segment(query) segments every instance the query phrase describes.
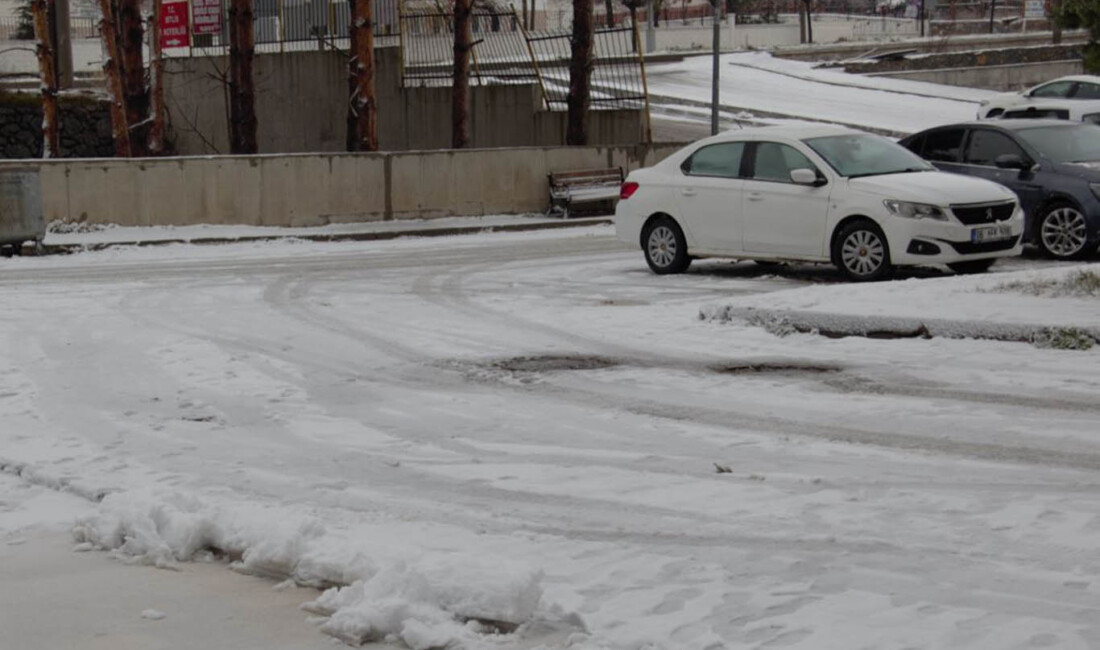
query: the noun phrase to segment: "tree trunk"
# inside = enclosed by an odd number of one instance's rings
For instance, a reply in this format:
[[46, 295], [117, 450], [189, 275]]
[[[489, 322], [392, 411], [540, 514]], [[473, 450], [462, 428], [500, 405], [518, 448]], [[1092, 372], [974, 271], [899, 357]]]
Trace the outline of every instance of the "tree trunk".
[[568, 117], [566, 145], [587, 145], [587, 133], [585, 121], [590, 99], [589, 84], [592, 65], [593, 35], [593, 0], [573, 0], [573, 25], [572, 34], [569, 91], [567, 99]]
[[[630, 14], [631, 26], [637, 34], [639, 30], [637, 26], [637, 6], [633, 4], [628, 5], [628, 9]], [[637, 39], [631, 38], [632, 52], [637, 52], [638, 43]]]
[[354, 0], [352, 28], [352, 44], [351, 74], [354, 79], [354, 88], [351, 105], [355, 113], [355, 151], [374, 151], [378, 150], [377, 127], [377, 104], [375, 88], [375, 75], [372, 0]]
[[812, 45], [813, 41], [812, 14], [812, 0], [805, 0], [804, 4], [805, 12], [806, 36], [806, 42]]
[[130, 135], [133, 156], [142, 156], [146, 153], [142, 134], [149, 112], [149, 96], [146, 88], [143, 51], [144, 39], [144, 32], [141, 14], [141, 0], [118, 0], [116, 18], [118, 56], [124, 103], [127, 115], [127, 122], [133, 132]]
[[255, 112], [255, 93], [253, 73], [254, 45], [253, 18], [253, 0], [231, 0], [229, 13], [230, 31], [230, 140], [231, 154], [254, 154], [258, 152], [257, 139], [257, 124]]
[[608, 28], [615, 28], [614, 11], [613, 0], [605, 0], [606, 24]]
[[453, 51], [454, 55], [452, 101], [452, 148], [465, 148], [469, 143], [468, 108], [469, 62], [471, 43], [471, 24], [472, 0], [454, 0], [454, 42]]
[[55, 158], [59, 156], [59, 135], [57, 85], [54, 54], [50, 39], [49, 12], [46, 0], [33, 0], [32, 7], [35, 37], [37, 42], [36, 50], [39, 66], [41, 85], [43, 117], [42, 127], [43, 143], [43, 158]]
[[1052, 44], [1059, 45], [1062, 41], [1062, 29], [1060, 12], [1061, 4], [1061, 0], [1051, 0], [1048, 18], [1051, 23], [1052, 29]]
[[150, 39], [150, 86], [152, 122], [148, 135], [148, 153], [153, 156], [158, 156], [164, 154], [165, 120], [165, 107], [163, 81], [164, 73], [164, 62], [161, 48], [160, 27], [162, 8], [162, 0], [154, 0], [151, 20]]
[[109, 94], [111, 99], [110, 108], [113, 138], [116, 157], [131, 157], [132, 153], [129, 129], [124, 101], [124, 94], [117, 57], [118, 57], [117, 31], [114, 23], [113, 8], [110, 0], [100, 0], [100, 9], [102, 16], [99, 26], [106, 56], [103, 66]]
[[799, 39], [800, 44], [806, 44], [806, 18], [804, 10], [804, 4], [799, 0], [797, 7], [798, 12], [799, 32]]
[[659, 16], [662, 0], [650, 0], [649, 6], [649, 10], [652, 11], [652, 23], [655, 28], [660, 26]]

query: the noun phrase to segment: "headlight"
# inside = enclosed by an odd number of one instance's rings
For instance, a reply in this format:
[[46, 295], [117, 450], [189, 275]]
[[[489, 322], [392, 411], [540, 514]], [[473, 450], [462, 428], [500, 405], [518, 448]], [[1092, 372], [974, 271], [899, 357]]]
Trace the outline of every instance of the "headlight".
[[884, 204], [891, 214], [902, 217], [916, 219], [929, 219], [945, 221], [947, 218], [942, 209], [934, 205], [908, 202], [895, 200], [884, 200]]
[[1096, 198], [1100, 200], [1100, 183], [1089, 183], [1090, 188]]

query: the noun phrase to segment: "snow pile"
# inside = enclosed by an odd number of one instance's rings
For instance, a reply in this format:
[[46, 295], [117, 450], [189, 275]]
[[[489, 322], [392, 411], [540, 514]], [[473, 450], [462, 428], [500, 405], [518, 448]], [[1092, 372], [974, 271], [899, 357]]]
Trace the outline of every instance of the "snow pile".
[[497, 562], [480, 561], [460, 563], [448, 558], [435, 558], [416, 565], [400, 562], [381, 570], [369, 579], [357, 581], [347, 587], [330, 589], [303, 608], [330, 617], [321, 630], [348, 642], [361, 643], [372, 640], [399, 639], [415, 650], [474, 643], [479, 634], [496, 629], [510, 630], [533, 616], [541, 597], [541, 573], [533, 573]]
[[328, 617], [321, 630], [349, 642], [385, 639], [403, 641], [411, 648], [472, 647], [485, 632], [512, 631], [534, 618], [542, 597], [542, 572], [528, 566], [466, 553], [436, 553], [378, 548], [373, 557], [364, 552], [364, 533], [349, 536], [313, 518], [296, 518], [264, 508], [233, 508], [174, 493], [159, 496], [124, 491], [104, 497], [97, 515], [79, 520], [73, 530], [76, 543], [110, 551], [123, 560], [172, 569], [179, 562], [219, 553], [237, 559], [231, 567], [246, 573], [288, 578], [301, 585], [330, 588], [304, 609]]
[[1100, 306], [1092, 288], [1100, 265], [1085, 265], [1077, 267], [1059, 267], [980, 276], [959, 276], [857, 285], [851, 284], [819, 285], [743, 298], [732, 303], [702, 306], [699, 315], [701, 320], [720, 322], [736, 321], [763, 328], [780, 336], [801, 331], [833, 335], [970, 338], [1015, 341], [1041, 341], [1051, 333], [1077, 332], [1082, 337], [1100, 341]]

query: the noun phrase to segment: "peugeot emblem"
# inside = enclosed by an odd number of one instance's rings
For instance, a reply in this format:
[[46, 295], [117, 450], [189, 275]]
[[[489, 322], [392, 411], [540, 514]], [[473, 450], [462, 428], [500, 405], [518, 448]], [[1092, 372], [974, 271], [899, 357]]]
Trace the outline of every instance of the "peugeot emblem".
[[990, 222], [994, 221], [994, 217], [993, 210], [992, 208], [988, 208], [986, 211], [986, 220]]

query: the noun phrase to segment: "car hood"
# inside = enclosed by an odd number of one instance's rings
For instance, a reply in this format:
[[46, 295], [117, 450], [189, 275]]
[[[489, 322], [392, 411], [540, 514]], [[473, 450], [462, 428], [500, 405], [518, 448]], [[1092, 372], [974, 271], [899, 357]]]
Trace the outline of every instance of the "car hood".
[[1100, 161], [1090, 161], [1086, 162], [1064, 163], [1057, 164], [1055, 168], [1058, 173], [1080, 178], [1087, 181], [1094, 182], [1100, 182]]
[[849, 180], [849, 186], [852, 190], [899, 200], [940, 205], [1001, 201], [1015, 198], [1015, 194], [1003, 186], [988, 180], [957, 174], [935, 171], [862, 177]]

